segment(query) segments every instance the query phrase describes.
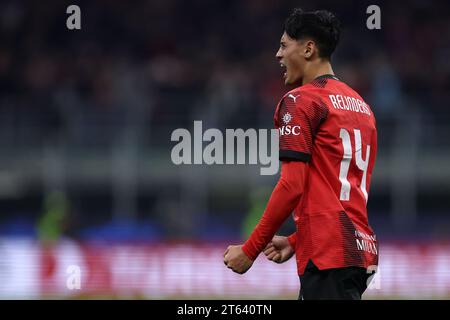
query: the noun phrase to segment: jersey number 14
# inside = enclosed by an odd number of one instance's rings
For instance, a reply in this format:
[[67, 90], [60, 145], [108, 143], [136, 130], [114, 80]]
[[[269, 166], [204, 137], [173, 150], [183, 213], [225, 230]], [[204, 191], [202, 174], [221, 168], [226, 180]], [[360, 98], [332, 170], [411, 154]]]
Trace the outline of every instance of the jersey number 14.
[[[340, 131], [340, 137], [342, 141], [343, 147], [343, 157], [340, 166], [339, 179], [341, 183], [340, 198], [341, 201], [350, 201], [350, 195], [351, 185], [348, 179], [348, 173], [353, 154], [350, 134], [348, 130], [341, 128]], [[370, 154], [370, 145], [367, 145], [366, 150], [366, 158], [367, 159], [363, 160], [362, 155], [362, 150], [361, 133], [359, 129], [354, 129], [355, 151], [355, 158], [356, 166], [363, 172], [362, 179], [360, 185], [360, 189], [364, 196], [367, 203], [368, 195], [366, 188], [366, 184], [367, 172]]]

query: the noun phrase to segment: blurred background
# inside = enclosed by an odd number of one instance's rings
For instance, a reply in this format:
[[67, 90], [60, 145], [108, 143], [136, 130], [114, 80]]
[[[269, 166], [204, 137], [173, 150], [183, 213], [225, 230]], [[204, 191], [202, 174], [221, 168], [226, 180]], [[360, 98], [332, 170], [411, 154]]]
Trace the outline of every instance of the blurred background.
[[[0, 258], [0, 298], [42, 298], [53, 297], [110, 298], [297, 298], [299, 286], [294, 260], [282, 266], [269, 264], [261, 256], [251, 271], [243, 276], [233, 275], [222, 264], [222, 254], [228, 244], [242, 242], [257, 222], [279, 176], [260, 176], [260, 165], [174, 165], [171, 160], [171, 133], [179, 127], [193, 131], [193, 120], [203, 120], [203, 128], [271, 129], [275, 105], [286, 91], [275, 55], [286, 18], [295, 6], [308, 10], [326, 9], [335, 12], [343, 24], [341, 41], [332, 59], [336, 75], [358, 91], [371, 106], [377, 118], [379, 147], [368, 205], [370, 223], [380, 238], [380, 277], [366, 298], [450, 298], [450, 108], [450, 4], [445, 1], [372, 2], [352, 1], [203, 1], [48, 1], [44, 2], [3, 0], [0, 4]], [[81, 7], [81, 30], [66, 29], [67, 7], [73, 3]], [[366, 9], [371, 3], [381, 7], [381, 30], [368, 30]], [[81, 288], [73, 290], [67, 284], [69, 265], [81, 266]], [[286, 222], [281, 233], [291, 233], [294, 224]]]

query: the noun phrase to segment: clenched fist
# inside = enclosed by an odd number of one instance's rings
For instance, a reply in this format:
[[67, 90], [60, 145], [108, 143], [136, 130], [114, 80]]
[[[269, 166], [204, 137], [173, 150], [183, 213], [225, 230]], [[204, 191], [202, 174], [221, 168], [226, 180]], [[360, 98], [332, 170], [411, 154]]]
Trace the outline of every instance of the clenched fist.
[[227, 248], [224, 254], [224, 262], [227, 267], [231, 269], [235, 272], [241, 274], [245, 273], [252, 266], [253, 262], [251, 259], [249, 259], [242, 249], [242, 245], [232, 245]]

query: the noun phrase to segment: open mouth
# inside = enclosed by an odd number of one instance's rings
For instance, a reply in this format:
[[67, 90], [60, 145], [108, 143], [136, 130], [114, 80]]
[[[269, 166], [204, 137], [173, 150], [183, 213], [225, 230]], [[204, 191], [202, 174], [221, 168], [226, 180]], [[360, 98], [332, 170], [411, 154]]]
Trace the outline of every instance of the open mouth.
[[286, 78], [287, 76], [287, 68], [281, 61], [280, 64], [281, 69], [282, 67], [283, 74], [283, 78]]

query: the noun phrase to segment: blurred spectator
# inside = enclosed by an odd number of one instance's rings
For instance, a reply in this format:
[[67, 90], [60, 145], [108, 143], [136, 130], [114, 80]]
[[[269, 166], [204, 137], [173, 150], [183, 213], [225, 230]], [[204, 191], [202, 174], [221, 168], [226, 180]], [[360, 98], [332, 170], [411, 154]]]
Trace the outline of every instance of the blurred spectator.
[[38, 233], [38, 239], [47, 245], [54, 244], [66, 237], [69, 231], [70, 225], [70, 208], [69, 203], [65, 195], [60, 192], [52, 192], [46, 196], [42, 215], [39, 220], [37, 225]]

